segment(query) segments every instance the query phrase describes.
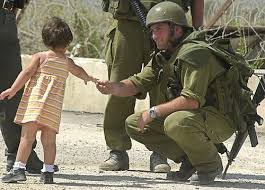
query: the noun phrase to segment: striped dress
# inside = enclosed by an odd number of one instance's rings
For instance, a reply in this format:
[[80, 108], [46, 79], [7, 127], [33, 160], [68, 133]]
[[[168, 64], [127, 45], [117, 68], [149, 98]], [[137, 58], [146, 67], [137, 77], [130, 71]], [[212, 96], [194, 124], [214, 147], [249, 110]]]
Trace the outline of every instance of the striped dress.
[[65, 87], [66, 80], [68, 76], [68, 69], [67, 58], [63, 59], [58, 57], [47, 57], [45, 61], [41, 63], [36, 73], [31, 78], [25, 89], [20, 103], [18, 108], [14, 122], [18, 124], [23, 124], [29, 122], [35, 122], [42, 126], [48, 127], [54, 130], [58, 133], [60, 124], [62, 107], [64, 95]]

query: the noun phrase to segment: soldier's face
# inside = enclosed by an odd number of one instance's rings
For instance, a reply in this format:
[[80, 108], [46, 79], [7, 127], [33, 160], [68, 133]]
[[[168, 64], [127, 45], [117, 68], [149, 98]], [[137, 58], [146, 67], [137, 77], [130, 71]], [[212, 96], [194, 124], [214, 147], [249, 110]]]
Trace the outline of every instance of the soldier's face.
[[170, 48], [170, 39], [171, 33], [170, 28], [168, 23], [156, 23], [151, 26], [150, 29], [152, 35], [152, 39], [155, 41], [156, 45], [159, 50], [166, 50]]

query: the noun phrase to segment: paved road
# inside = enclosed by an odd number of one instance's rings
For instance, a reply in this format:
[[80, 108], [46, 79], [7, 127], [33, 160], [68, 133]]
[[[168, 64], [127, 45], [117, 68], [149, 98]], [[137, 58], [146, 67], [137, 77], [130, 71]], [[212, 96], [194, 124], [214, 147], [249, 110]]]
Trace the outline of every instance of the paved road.
[[[98, 164], [105, 159], [108, 155], [105, 145], [102, 126], [102, 114], [87, 114], [68, 112], [63, 112], [61, 130], [57, 138], [57, 154], [56, 163], [60, 166], [60, 171], [55, 176], [56, 185], [47, 185], [39, 184], [39, 175], [28, 175], [28, 179], [26, 182], [17, 184], [4, 184], [0, 183], [0, 189], [10, 190], [8, 189], [30, 190], [37, 189], [64, 190], [68, 190], [72, 189], [76, 190], [83, 189], [116, 190], [124, 189], [128, 190], [137, 189], [159, 189], [170, 190], [181, 189], [185, 190], [204, 189], [260, 189], [265, 189], [265, 154], [264, 150], [265, 138], [259, 134], [259, 145], [255, 148], [251, 148], [249, 142], [246, 142], [235, 162], [229, 169], [226, 180], [217, 179], [216, 183], [208, 187], [191, 185], [187, 183], [179, 183], [165, 180], [165, 174], [157, 174], [149, 172], [149, 160], [150, 152], [142, 145], [134, 141], [132, 149], [128, 152], [130, 157], [130, 170], [119, 172], [102, 172], [98, 171]], [[1, 171], [4, 171], [4, 146], [1, 138], [0, 154], [0, 158], [3, 162], [0, 166]], [[170, 161], [173, 170], [177, 170], [180, 166]], [[41, 156], [41, 144], [39, 143], [37, 149]], [[231, 148], [232, 139], [225, 143]], [[227, 160], [224, 155], [222, 163], [226, 164]]]

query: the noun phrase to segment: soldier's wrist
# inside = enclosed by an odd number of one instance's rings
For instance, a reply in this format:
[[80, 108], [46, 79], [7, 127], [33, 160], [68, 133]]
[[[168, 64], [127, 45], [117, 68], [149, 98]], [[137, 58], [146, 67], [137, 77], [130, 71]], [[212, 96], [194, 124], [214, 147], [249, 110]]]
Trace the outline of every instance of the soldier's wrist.
[[150, 118], [154, 119], [157, 118], [157, 108], [154, 106], [150, 108], [148, 112], [150, 117]]

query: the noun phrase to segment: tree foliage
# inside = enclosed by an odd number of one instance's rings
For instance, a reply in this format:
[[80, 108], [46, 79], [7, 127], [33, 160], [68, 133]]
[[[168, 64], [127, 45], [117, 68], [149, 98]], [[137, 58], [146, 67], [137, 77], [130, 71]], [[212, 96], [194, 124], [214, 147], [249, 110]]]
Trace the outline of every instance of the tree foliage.
[[23, 53], [32, 54], [32, 53], [46, 49], [42, 43], [41, 33], [42, 27], [46, 19], [53, 16], [57, 16], [65, 19], [71, 28], [74, 35], [74, 39], [69, 48], [69, 52], [71, 52], [76, 56], [85, 57], [102, 58], [103, 49], [105, 44], [104, 38], [104, 34], [106, 30], [107, 26], [109, 22], [109, 15], [103, 13], [100, 9], [100, 5], [99, 0], [95, 0], [95, 2], [91, 2], [91, 0], [83, 1], [85, 0], [77, 0], [73, 1], [69, 0], [32, 0], [28, 6], [19, 25], [19, 34], [22, 52]]
[[[22, 19], [19, 25], [19, 33], [22, 53], [32, 54], [32, 53], [46, 49], [42, 44], [41, 31], [44, 21], [51, 16], [58, 16], [66, 20], [70, 26], [74, 34], [74, 39], [69, 48], [69, 50], [74, 56], [98, 58], [103, 58], [103, 50], [106, 43], [104, 36], [108, 26], [112, 22], [111, 15], [106, 13], [101, 10], [101, 0], [32, 0], [28, 6]], [[229, 8], [218, 21], [216, 24], [223, 27], [230, 25], [239, 27], [246, 26], [253, 30], [252, 26], [265, 26], [265, 5], [264, 0], [250, 0], [238, 0], [234, 0], [232, 4]], [[256, 43], [252, 44], [248, 43], [248, 33], [241, 33], [241, 40], [239, 40], [239, 49], [251, 60], [259, 59], [263, 62], [265, 55], [264, 36], [256, 35], [257, 38]], [[207, 24], [214, 16], [226, 0], [205, 0], [205, 8], [204, 23]], [[188, 14], [190, 21], [190, 14]]]

